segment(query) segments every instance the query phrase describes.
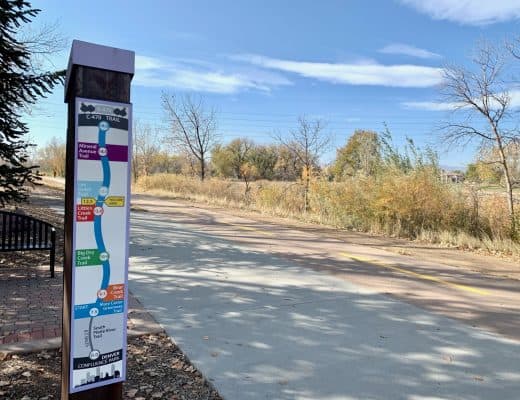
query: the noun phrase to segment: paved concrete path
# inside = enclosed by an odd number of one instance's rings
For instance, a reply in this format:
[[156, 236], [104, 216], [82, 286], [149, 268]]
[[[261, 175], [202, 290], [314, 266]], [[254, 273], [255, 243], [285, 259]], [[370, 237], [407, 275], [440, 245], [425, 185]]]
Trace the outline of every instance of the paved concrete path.
[[171, 220], [212, 236], [246, 245], [249, 249], [286, 259], [312, 270], [328, 272], [336, 277], [448, 317], [457, 319], [469, 325], [479, 327], [520, 341], [520, 263], [453, 249], [446, 249], [403, 240], [371, 236], [366, 234], [340, 231], [334, 229], [234, 210], [199, 205], [177, 200], [172, 201], [139, 195], [132, 198], [132, 205], [155, 214], [161, 214], [165, 220]]
[[[135, 295], [165, 328], [191, 360], [227, 400], [269, 399], [372, 400], [470, 400], [485, 399], [518, 400], [520, 396], [520, 342], [470, 326], [380, 294], [373, 288], [366, 288], [319, 269], [306, 266], [302, 257], [276, 257], [254, 245], [234, 240], [248, 235], [247, 231], [238, 231], [226, 239], [216, 235], [200, 221], [192, 224], [187, 220], [180, 225], [172, 215], [135, 212], [132, 221], [130, 288]], [[343, 262], [350, 267], [359, 261], [347, 258]]]

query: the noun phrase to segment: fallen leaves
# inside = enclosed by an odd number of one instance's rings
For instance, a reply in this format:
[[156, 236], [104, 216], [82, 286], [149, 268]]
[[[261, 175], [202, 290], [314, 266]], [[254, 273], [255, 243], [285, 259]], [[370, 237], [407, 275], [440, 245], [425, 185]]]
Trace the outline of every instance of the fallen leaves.
[[[123, 386], [124, 399], [139, 400], [161, 399], [170, 400], [221, 400], [219, 394], [214, 390], [180, 350], [165, 334], [155, 334], [129, 339], [128, 348], [128, 361], [127, 380]], [[0, 398], [12, 400], [55, 400], [59, 399], [61, 355], [58, 350], [49, 350], [36, 353], [8, 356], [4, 361], [0, 361]]]

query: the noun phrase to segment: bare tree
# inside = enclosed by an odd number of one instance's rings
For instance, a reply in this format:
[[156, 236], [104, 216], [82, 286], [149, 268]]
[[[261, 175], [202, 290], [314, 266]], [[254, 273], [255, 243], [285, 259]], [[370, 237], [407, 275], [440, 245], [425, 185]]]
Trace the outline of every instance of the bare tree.
[[481, 149], [489, 149], [491, 153], [497, 155], [496, 159], [491, 161], [500, 167], [504, 180], [512, 238], [517, 234], [514, 208], [513, 187], [520, 182], [513, 181], [507, 153], [507, 149], [520, 140], [520, 132], [512, 120], [511, 105], [511, 97], [507, 89], [507, 84], [502, 78], [505, 72], [506, 57], [504, 52], [488, 44], [480, 44], [473, 60], [474, 71], [457, 65], [444, 68], [444, 82], [442, 90], [446, 100], [454, 105], [454, 118], [444, 128], [446, 129], [445, 138], [448, 144], [459, 144], [466, 145], [472, 141], [478, 141]]
[[320, 156], [327, 150], [331, 140], [331, 135], [324, 132], [326, 124], [322, 120], [318, 119], [311, 121], [302, 116], [298, 120], [299, 125], [297, 129], [291, 131], [287, 137], [275, 133], [274, 138], [296, 158], [303, 165], [302, 177], [304, 184], [304, 210], [307, 211], [309, 206], [308, 197], [310, 182], [315, 169], [318, 165]]
[[138, 177], [142, 175], [147, 176], [151, 172], [151, 168], [155, 158], [157, 157], [161, 149], [161, 138], [160, 131], [156, 128], [154, 129], [149, 123], [141, 123], [140, 121], [136, 120], [133, 127], [133, 132], [134, 136], [133, 141], [133, 154], [132, 167], [134, 180], [137, 180]]
[[514, 39], [506, 42], [506, 48], [515, 59], [520, 60], [520, 36], [519, 36]]
[[[36, 28], [32, 24], [25, 26], [17, 33], [17, 37], [24, 49], [30, 52], [30, 57], [28, 60], [28, 68], [31, 73], [36, 74], [41, 74], [47, 69], [57, 70], [58, 66], [54, 64], [57, 58], [69, 46], [69, 40], [61, 33], [59, 20], [51, 23], [44, 23]], [[23, 108], [23, 112], [28, 115], [39, 116], [47, 116], [48, 112], [46, 112], [44, 107], [37, 103]], [[62, 70], [63, 76], [65, 76], [65, 70]]]
[[45, 23], [35, 30], [32, 25], [27, 26], [18, 33], [18, 38], [23, 45], [25, 49], [31, 53], [31, 57], [29, 61], [32, 71], [39, 74], [47, 63], [49, 67], [56, 68], [53, 62], [52, 58], [66, 49], [68, 45], [68, 39], [61, 34], [59, 21], [51, 23]]
[[66, 146], [62, 138], [52, 137], [50, 141], [43, 147], [38, 149], [36, 155], [36, 159], [39, 165], [40, 170], [48, 174], [52, 174], [53, 177], [65, 177], [65, 168]]
[[193, 156], [197, 161], [199, 165], [199, 175], [201, 180], [205, 179], [207, 162], [211, 151], [217, 141], [217, 127], [216, 114], [215, 110], [206, 108], [203, 99], [200, 97], [195, 98], [190, 96], [185, 96], [179, 99], [174, 95], [163, 93], [162, 99], [162, 103], [166, 118], [169, 125], [171, 142], [180, 152]]

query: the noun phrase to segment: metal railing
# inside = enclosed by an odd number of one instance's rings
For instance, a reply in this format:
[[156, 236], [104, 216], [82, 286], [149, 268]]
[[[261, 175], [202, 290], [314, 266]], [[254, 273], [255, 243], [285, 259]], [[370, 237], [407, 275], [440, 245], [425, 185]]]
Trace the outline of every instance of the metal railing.
[[55, 263], [56, 235], [55, 228], [50, 224], [30, 216], [0, 210], [0, 232], [1, 236], [0, 245], [0, 252], [15, 251], [50, 250], [50, 267], [51, 277], [54, 277]]

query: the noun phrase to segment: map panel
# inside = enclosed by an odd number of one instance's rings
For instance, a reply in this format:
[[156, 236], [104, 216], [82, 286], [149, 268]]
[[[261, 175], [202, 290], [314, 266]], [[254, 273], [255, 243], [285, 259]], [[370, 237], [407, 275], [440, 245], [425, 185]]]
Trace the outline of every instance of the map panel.
[[77, 98], [76, 103], [76, 112], [74, 213], [71, 336], [71, 355], [70, 392], [76, 392], [126, 380], [126, 337], [128, 242], [129, 166], [131, 144], [130, 119], [131, 105]]

